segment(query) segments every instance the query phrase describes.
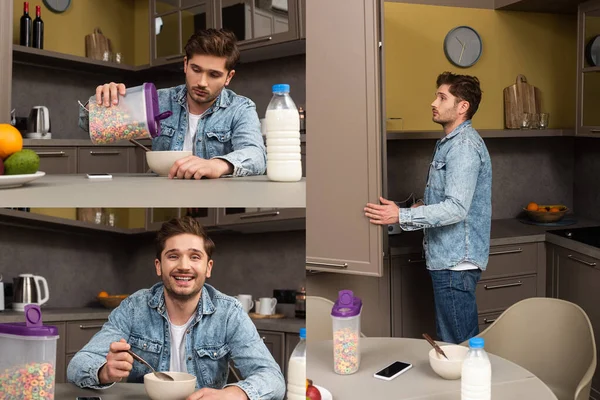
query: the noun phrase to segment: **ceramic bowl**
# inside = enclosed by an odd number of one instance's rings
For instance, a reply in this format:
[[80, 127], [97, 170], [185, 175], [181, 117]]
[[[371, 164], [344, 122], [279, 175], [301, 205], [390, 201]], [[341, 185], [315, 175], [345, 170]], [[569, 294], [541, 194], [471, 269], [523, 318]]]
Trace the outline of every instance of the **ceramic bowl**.
[[160, 176], [167, 176], [169, 171], [174, 163], [178, 160], [185, 157], [192, 155], [192, 151], [151, 151], [144, 153], [146, 154], [146, 158], [149, 168]]
[[[550, 223], [560, 221], [565, 215], [569, 210], [566, 206], [562, 205], [539, 205], [539, 209], [544, 209], [547, 211], [532, 211], [525, 208], [523, 209], [529, 218], [534, 221], [542, 223]], [[560, 210], [557, 212], [550, 212], [549, 210], [554, 207], [558, 208]]]
[[429, 361], [432, 368], [439, 376], [445, 379], [452, 380], [458, 379], [461, 377], [462, 365], [464, 359], [469, 349], [468, 347], [457, 345], [443, 345], [439, 347], [444, 351], [449, 360], [438, 354], [433, 347], [429, 352]]
[[118, 307], [120, 304], [128, 295], [124, 294], [120, 295], [111, 295], [102, 297], [98, 296], [97, 298], [100, 303], [106, 308], [111, 309]]
[[190, 374], [181, 372], [173, 372], [169, 371], [168, 374], [174, 378], [174, 381], [163, 381], [156, 377], [153, 373], [149, 373], [144, 376], [144, 383], [145, 391], [152, 400], [184, 400], [196, 390], [196, 377]]

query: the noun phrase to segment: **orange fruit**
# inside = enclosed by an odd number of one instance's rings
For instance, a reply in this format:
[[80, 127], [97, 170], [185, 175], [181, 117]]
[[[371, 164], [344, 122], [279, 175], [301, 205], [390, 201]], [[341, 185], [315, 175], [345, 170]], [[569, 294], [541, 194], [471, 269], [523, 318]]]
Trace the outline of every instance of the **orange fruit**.
[[527, 210], [532, 211], [537, 211], [538, 209], [538, 205], [534, 202], [530, 202], [527, 206]]
[[549, 211], [545, 208], [540, 208], [536, 211], [541, 212], [546, 212]]
[[108, 297], [109, 295], [106, 291], [102, 291], [98, 293], [98, 297]]
[[13, 126], [9, 124], [0, 124], [0, 159], [5, 159], [12, 154], [22, 150], [23, 146], [23, 141], [21, 133]]
[[549, 211], [552, 212], [560, 212], [561, 210], [557, 207], [551, 207]]

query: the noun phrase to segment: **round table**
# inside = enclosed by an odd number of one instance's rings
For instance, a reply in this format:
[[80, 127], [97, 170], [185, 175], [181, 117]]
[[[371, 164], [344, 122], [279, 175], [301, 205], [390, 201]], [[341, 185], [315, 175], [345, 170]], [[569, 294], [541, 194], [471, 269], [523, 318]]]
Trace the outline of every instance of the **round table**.
[[143, 384], [133, 383], [118, 383], [107, 389], [102, 390], [82, 389], [70, 383], [57, 383], [55, 389], [55, 400], [75, 400], [78, 396], [83, 397], [101, 397], [102, 400], [120, 400], [124, 399], [131, 400], [148, 400], [149, 398], [145, 391]]
[[[401, 400], [405, 399], [436, 400], [460, 400], [460, 380], [446, 380], [438, 376], [429, 365], [428, 353], [432, 348], [425, 340], [402, 338], [360, 338], [361, 360], [359, 370], [352, 375], [338, 375], [333, 370], [333, 344], [331, 340], [323, 341], [307, 342], [307, 377], [313, 380], [315, 384], [328, 389], [332, 394], [334, 400], [375, 399]], [[492, 369], [492, 396], [493, 400], [514, 399], [558, 400], [551, 390], [535, 375], [514, 363], [489, 353]], [[390, 381], [374, 378], [373, 374], [394, 361], [401, 361], [413, 364], [413, 368]]]

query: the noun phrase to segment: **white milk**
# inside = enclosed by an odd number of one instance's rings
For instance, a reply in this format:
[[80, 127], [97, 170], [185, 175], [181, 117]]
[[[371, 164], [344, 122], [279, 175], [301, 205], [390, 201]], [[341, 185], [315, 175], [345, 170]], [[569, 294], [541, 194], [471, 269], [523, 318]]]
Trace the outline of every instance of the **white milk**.
[[279, 137], [277, 132], [284, 131], [288, 131], [293, 134], [293, 137], [300, 137], [300, 125], [299, 114], [296, 109], [273, 109], [271, 110], [267, 110], [265, 119], [266, 129], [266, 134], [267, 138], [274, 138]]
[[[476, 357], [468, 357], [463, 361], [461, 379], [461, 400], [491, 400], [491, 365], [486, 353], [484, 352], [485, 357], [478, 356]], [[478, 349], [480, 352], [484, 349]]]
[[[292, 182], [301, 180], [302, 176], [301, 151], [299, 125], [299, 112], [295, 109], [274, 109], [272, 110], [267, 110], [265, 119], [267, 143], [267, 175], [270, 180], [275, 181], [284, 181]], [[288, 139], [297, 140], [297, 144], [281, 146], [268, 144], [277, 139]], [[283, 163], [279, 161], [293, 161], [295, 161]]]
[[306, 359], [303, 357], [291, 357], [289, 360], [287, 379], [287, 400], [306, 400]]

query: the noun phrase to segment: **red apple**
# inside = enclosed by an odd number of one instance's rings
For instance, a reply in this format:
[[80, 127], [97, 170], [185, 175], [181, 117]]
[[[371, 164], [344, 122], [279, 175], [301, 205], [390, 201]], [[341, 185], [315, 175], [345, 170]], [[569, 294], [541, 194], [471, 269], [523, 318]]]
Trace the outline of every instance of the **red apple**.
[[309, 385], [306, 391], [306, 395], [307, 399], [314, 400], [320, 400], [322, 399], [320, 391], [314, 386], [312, 385], [313, 384]]

